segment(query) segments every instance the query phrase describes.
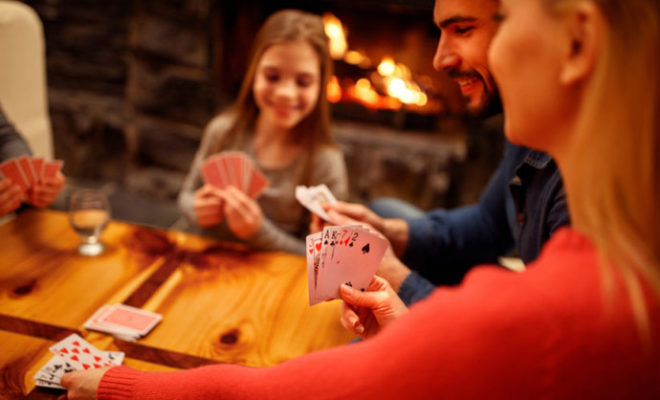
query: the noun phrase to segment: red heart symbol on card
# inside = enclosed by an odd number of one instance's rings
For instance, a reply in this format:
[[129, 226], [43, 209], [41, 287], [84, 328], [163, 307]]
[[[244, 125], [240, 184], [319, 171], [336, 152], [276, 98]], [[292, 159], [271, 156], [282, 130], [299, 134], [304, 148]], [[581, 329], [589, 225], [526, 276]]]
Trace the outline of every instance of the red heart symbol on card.
[[309, 253], [312, 254], [313, 252], [313, 248], [309, 250]]
[[90, 354], [90, 353], [89, 349], [85, 348], [84, 347], [83, 352], [84, 352], [88, 354]]
[[318, 252], [319, 251], [320, 251], [322, 243], [320, 242], [315, 245]]
[[79, 358], [75, 355], [70, 358], [72, 359], [70, 360], [79, 361]]
[[63, 353], [68, 354], [68, 350], [66, 348], [62, 348], [60, 351], [60, 353]]
[[95, 361], [96, 361], [98, 362], [102, 360], [102, 358], [98, 356], [94, 356]]
[[90, 365], [86, 364], [83, 363], [82, 365], [85, 370], [90, 368]]
[[71, 352], [78, 354], [81, 352], [76, 348], [75, 348], [71, 350], [73, 351]]
[[72, 344], [76, 346], [80, 346], [80, 343], [78, 341], [74, 341]]
[[101, 365], [97, 364], [93, 364], [94, 368], [101, 368]]

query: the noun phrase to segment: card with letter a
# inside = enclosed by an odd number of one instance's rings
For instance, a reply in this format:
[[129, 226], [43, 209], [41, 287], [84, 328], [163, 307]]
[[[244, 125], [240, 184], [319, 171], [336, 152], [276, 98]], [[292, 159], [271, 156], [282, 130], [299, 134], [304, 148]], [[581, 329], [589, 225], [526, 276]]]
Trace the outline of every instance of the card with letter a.
[[389, 244], [385, 239], [359, 226], [326, 226], [322, 232], [310, 235], [306, 239], [307, 249], [306, 253], [307, 262], [310, 306], [320, 302], [339, 298], [339, 286], [344, 283], [360, 290], [366, 290], [382, 259]]

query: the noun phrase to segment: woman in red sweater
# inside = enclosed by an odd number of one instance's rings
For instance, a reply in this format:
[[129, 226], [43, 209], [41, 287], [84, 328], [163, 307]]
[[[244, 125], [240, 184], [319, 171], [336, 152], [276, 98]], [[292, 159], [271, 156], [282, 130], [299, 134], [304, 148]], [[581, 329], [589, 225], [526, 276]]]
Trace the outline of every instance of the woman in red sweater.
[[308, 399], [467, 398], [600, 398], [660, 398], [660, 99], [660, 59], [656, 48], [660, 38], [660, 6], [657, 0], [502, 0], [502, 25], [490, 48], [491, 66], [500, 89], [505, 111], [505, 130], [511, 141], [551, 153], [564, 176], [573, 226], [555, 233], [532, 268], [521, 274], [509, 274], [497, 268], [480, 268], [468, 275], [461, 287], [441, 289], [406, 313], [385, 282], [375, 279], [370, 293], [357, 293], [343, 286], [342, 295], [349, 304], [372, 306], [368, 313], [345, 310], [342, 322], [371, 337], [360, 343], [311, 354], [268, 368], [257, 369], [231, 365], [218, 365], [171, 373], [146, 373], [124, 367], [67, 374], [62, 380], [70, 399], [104, 399], [303, 398]]

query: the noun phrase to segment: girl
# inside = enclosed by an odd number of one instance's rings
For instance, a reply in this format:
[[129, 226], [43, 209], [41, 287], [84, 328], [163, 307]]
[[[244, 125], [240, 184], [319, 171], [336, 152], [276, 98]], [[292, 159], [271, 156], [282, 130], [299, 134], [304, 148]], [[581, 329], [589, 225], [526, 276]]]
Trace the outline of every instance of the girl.
[[[295, 186], [326, 184], [339, 199], [347, 196], [347, 176], [342, 154], [335, 146], [329, 127], [329, 105], [326, 99], [326, 86], [331, 74], [332, 66], [322, 20], [319, 16], [295, 10], [283, 10], [270, 16], [257, 34], [249, 67], [236, 102], [230, 110], [217, 116], [208, 124], [201, 144], [179, 197], [179, 206], [188, 220], [204, 228], [206, 232], [222, 239], [241, 239], [257, 249], [304, 253], [303, 237], [307, 228], [306, 214], [302, 206], [294, 198]], [[238, 150], [250, 155], [271, 184], [256, 201], [234, 187], [221, 190], [210, 185], [202, 185], [200, 167], [208, 156], [227, 150]]]
[[519, 275], [488, 267], [474, 269], [459, 288], [437, 289], [432, 296], [405, 313], [388, 283], [375, 278], [370, 292], [360, 292], [343, 285], [340, 292], [347, 303], [364, 308], [357, 314], [346, 306], [343, 320], [376, 335], [359, 343], [312, 354], [261, 370], [224, 364], [171, 373], [144, 373], [124, 367], [66, 374], [61, 383], [69, 388], [69, 399], [188, 398], [333, 398], [388, 399], [392, 398], [505, 399], [659, 399], [660, 395], [660, 153], [660, 58], [656, 47], [660, 37], [660, 3], [654, 0], [502, 0], [502, 25], [490, 48], [489, 60], [504, 103], [506, 134], [512, 141], [548, 151], [558, 163], [565, 181], [573, 228], [563, 228], [550, 239], [534, 266]]

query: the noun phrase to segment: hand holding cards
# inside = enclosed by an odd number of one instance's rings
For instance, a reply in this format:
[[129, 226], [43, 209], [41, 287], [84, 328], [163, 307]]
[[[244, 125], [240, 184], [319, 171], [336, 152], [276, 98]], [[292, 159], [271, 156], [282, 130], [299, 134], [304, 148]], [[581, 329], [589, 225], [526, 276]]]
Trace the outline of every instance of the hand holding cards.
[[339, 286], [344, 283], [359, 290], [366, 290], [382, 259], [388, 246], [388, 241], [360, 226], [326, 226], [323, 231], [315, 234], [308, 235], [306, 239], [306, 250], [310, 306], [320, 302], [339, 298]]
[[22, 192], [26, 192], [34, 186], [46, 180], [54, 178], [61, 169], [64, 161], [59, 160], [47, 162], [40, 158], [31, 158], [27, 155], [10, 159], [0, 164], [0, 178], [9, 179], [20, 187]]
[[336, 204], [337, 200], [327, 186], [323, 184], [311, 187], [302, 186], [302, 185], [296, 187], [295, 194], [296, 199], [306, 208], [324, 220], [330, 222], [332, 222], [330, 218], [323, 208], [323, 204]]
[[201, 165], [201, 173], [203, 178], [206, 183], [224, 190], [227, 186], [234, 186], [252, 198], [257, 198], [268, 186], [268, 181], [255, 165], [253, 161], [246, 155], [240, 152], [224, 152], [210, 157]]
[[137, 308], [119, 304], [102, 306], [94, 315], [85, 322], [84, 327], [87, 329], [98, 331], [110, 334], [120, 339], [133, 342], [139, 338], [143, 337], [155, 327], [162, 319], [162, 315]]
[[71, 335], [54, 345], [50, 347], [50, 351], [55, 354], [44, 367], [41, 368], [34, 377], [36, 386], [51, 388], [64, 389], [60, 383], [61, 378], [65, 373], [80, 370], [84, 370], [122, 364], [125, 355], [123, 352], [103, 351], [96, 348], [75, 333]]

